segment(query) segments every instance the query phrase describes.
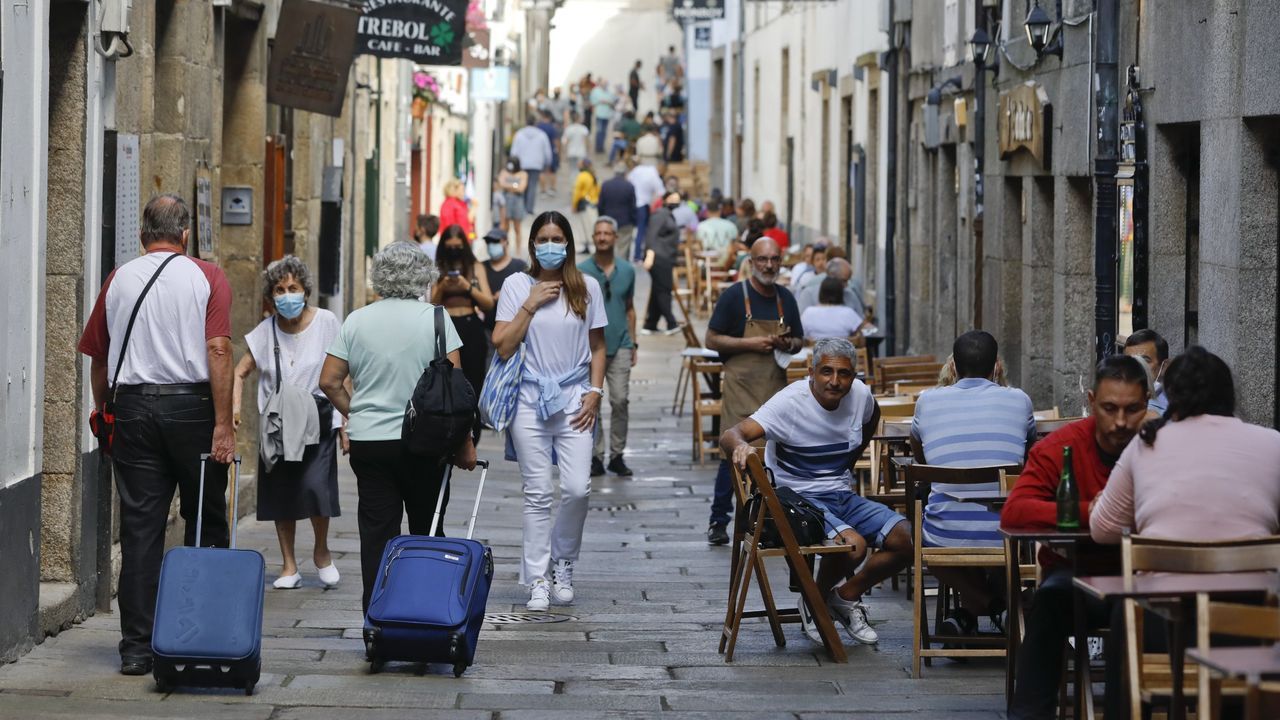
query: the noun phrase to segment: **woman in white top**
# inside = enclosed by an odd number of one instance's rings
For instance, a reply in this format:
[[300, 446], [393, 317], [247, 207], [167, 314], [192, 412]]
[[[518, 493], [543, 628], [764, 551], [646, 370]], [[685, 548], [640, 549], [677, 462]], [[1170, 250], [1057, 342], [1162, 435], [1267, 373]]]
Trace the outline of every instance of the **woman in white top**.
[[320, 443], [306, 447], [302, 462], [277, 462], [268, 472], [259, 458], [257, 520], [274, 521], [283, 558], [282, 571], [273, 586], [280, 589], [299, 588], [303, 580], [295, 556], [296, 521], [310, 518], [315, 538], [313, 560], [322, 584], [332, 588], [341, 579], [327, 544], [329, 519], [341, 515], [338, 495], [336, 447], [342, 420], [317, 384], [328, 347], [338, 333], [341, 324], [331, 312], [306, 304], [314, 288], [308, 268], [299, 258], [289, 255], [268, 265], [263, 274], [263, 296], [272, 303], [273, 313], [245, 336], [247, 351], [236, 367], [233, 386], [233, 421], [238, 429], [241, 422], [241, 408], [244, 380], [256, 369], [260, 371], [257, 396], [258, 412], [262, 413], [277, 383], [275, 348], [279, 347], [279, 382], [308, 390], [315, 398], [320, 421]]
[[806, 339], [815, 340], [827, 337], [841, 337], [846, 338], [856, 335], [864, 324], [864, 319], [853, 309], [843, 304], [844, 285], [838, 278], [828, 277], [822, 281], [819, 291], [819, 304], [808, 308], [801, 314], [801, 322], [804, 329]]
[[[571, 223], [562, 213], [551, 211], [540, 214], [533, 222], [529, 242], [531, 266], [527, 274], [512, 275], [505, 283], [498, 304], [493, 340], [497, 354], [508, 359], [524, 345], [524, 370], [515, 417], [507, 433], [518, 458], [524, 487], [523, 556], [520, 582], [530, 588], [529, 610], [547, 610], [553, 592], [557, 603], [571, 603], [575, 597], [572, 583], [573, 565], [578, 558], [588, 506], [593, 433], [602, 397], [606, 362], [603, 328], [607, 323], [601, 290], [596, 280], [577, 271]], [[552, 526], [552, 452], [560, 469], [561, 506]]]

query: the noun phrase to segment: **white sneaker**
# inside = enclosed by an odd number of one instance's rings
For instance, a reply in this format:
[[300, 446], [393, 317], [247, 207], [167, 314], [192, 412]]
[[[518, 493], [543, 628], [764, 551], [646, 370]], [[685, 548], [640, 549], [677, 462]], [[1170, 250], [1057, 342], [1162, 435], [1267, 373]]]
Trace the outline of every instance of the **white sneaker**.
[[560, 604], [569, 604], [573, 602], [575, 594], [572, 583], [573, 569], [573, 561], [561, 560], [554, 563], [552, 569], [552, 591], [556, 602]]
[[878, 642], [878, 634], [871, 628], [867, 618], [866, 608], [861, 602], [845, 600], [833, 589], [826, 600], [832, 615], [833, 619], [842, 624], [850, 638], [857, 642], [870, 645]]
[[546, 581], [542, 579], [537, 579], [532, 585], [530, 591], [530, 598], [525, 607], [531, 611], [545, 611], [549, 608], [550, 602], [550, 589]]
[[804, 633], [809, 639], [822, 646], [823, 641], [807, 605], [804, 600], [803, 595], [798, 598], [798, 608], [801, 627]]

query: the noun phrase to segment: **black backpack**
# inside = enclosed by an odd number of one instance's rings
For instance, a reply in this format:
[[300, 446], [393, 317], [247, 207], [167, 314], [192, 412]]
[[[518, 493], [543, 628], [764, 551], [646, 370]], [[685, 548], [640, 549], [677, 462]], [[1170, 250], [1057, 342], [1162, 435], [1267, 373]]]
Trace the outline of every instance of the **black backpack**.
[[436, 348], [435, 356], [421, 376], [407, 405], [402, 426], [402, 440], [411, 454], [430, 457], [449, 458], [464, 444], [472, 429], [477, 410], [477, 399], [474, 390], [460, 369], [454, 367], [447, 357], [444, 326], [446, 316], [442, 307], [436, 307], [434, 336]]

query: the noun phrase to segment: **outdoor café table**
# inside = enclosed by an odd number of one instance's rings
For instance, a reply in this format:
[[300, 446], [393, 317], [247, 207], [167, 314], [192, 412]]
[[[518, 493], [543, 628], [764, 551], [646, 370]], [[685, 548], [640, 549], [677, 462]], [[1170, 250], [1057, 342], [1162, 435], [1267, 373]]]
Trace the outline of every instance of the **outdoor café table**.
[[[1009, 550], [1006, 554], [1007, 600], [1007, 613], [1006, 629], [1007, 635], [1006, 702], [1010, 706], [1013, 695], [1017, 653], [1021, 638], [1021, 547], [1023, 543], [1036, 542], [1063, 548], [1075, 568], [1077, 543], [1092, 543], [1088, 529], [1062, 530], [1055, 528], [1012, 528], [1001, 525], [1000, 533], [1009, 540]], [[1091, 695], [1091, 691], [1081, 691], [1090, 687], [1088, 657], [1083, 603], [1074, 602], [1074, 634], [1076, 679], [1075, 686], [1075, 718], [1084, 718], [1086, 701]]]
[[[1236, 678], [1244, 680], [1251, 689], [1257, 688], [1263, 681], [1280, 679], [1280, 645], [1266, 646], [1238, 647], [1217, 647], [1204, 651], [1192, 649], [1187, 652], [1187, 656], [1205, 668], [1225, 678]], [[1246, 702], [1246, 719], [1251, 720], [1261, 717], [1261, 710], [1256, 703], [1256, 698], [1248, 698]]]
[[[1073, 582], [1077, 590], [1102, 600], [1115, 599], [1132, 599], [1140, 601], [1149, 610], [1164, 618], [1168, 623], [1172, 694], [1170, 720], [1182, 720], [1187, 715], [1183, 697], [1183, 673], [1186, 639], [1183, 625], [1190, 612], [1189, 607], [1197, 594], [1206, 593], [1214, 595], [1264, 593], [1277, 589], [1278, 575], [1274, 572], [1230, 572], [1226, 573], [1160, 573], [1136, 575], [1131, 578], [1120, 576], [1094, 576], [1076, 577]], [[1170, 603], [1153, 603], [1149, 601], [1165, 599], [1177, 601]]]
[[999, 513], [1007, 500], [1007, 495], [998, 491], [976, 490], [953, 490], [940, 493], [949, 500], [959, 502], [968, 502], [980, 505], [992, 512]]

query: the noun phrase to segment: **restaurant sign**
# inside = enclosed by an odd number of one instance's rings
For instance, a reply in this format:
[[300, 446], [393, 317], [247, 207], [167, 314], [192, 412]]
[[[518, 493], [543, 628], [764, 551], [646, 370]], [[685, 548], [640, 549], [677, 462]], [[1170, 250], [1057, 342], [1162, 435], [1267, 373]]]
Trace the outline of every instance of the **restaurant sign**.
[[402, 58], [426, 65], [462, 65], [463, 44], [466, 37], [465, 16], [468, 0], [366, 0], [358, 28], [357, 53], [387, 58]]
[[1019, 151], [1029, 152], [1046, 171], [1051, 169], [1051, 155], [1052, 106], [1044, 89], [1033, 82], [1027, 82], [1000, 94], [997, 120], [1000, 157], [1007, 160]]
[[673, 0], [672, 14], [677, 20], [708, 20], [723, 19], [725, 15], [725, 0]]
[[307, 0], [284, 0], [268, 71], [268, 102], [279, 105], [336, 117], [340, 116], [346, 93], [349, 69], [355, 50], [356, 25], [360, 15], [355, 9]]

